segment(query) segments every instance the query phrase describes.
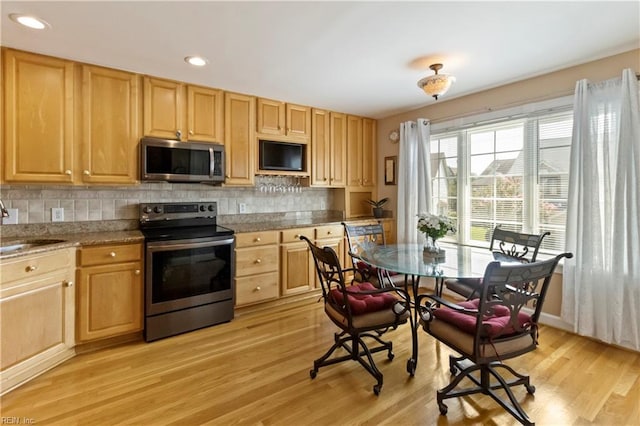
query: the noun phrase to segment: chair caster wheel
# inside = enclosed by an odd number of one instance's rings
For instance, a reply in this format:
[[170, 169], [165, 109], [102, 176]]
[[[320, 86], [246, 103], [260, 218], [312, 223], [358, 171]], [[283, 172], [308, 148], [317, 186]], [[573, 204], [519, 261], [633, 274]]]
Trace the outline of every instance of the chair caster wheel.
[[412, 377], [415, 375], [416, 365], [416, 360], [412, 359], [409, 359], [407, 362], [407, 371]]
[[310, 374], [311, 379], [315, 379], [315, 378], [317, 374], [317, 370], [310, 370], [309, 374]]
[[448, 407], [444, 404], [442, 403], [438, 403], [439, 409], [441, 415], [446, 415], [448, 411]]
[[395, 356], [395, 354], [393, 352], [389, 351], [388, 355], [388, 359], [391, 360], [393, 360]]
[[528, 393], [532, 395], [534, 394], [536, 390], [535, 386], [531, 385], [525, 385], [525, 387]]
[[378, 384], [373, 386], [373, 391], [376, 396], [378, 396], [381, 390], [382, 385]]

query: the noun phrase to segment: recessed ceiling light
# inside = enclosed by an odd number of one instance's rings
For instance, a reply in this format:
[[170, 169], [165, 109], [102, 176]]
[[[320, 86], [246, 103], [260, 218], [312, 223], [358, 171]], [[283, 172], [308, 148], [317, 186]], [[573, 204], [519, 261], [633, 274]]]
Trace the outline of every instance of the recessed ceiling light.
[[34, 29], [40, 29], [51, 28], [51, 25], [45, 21], [37, 17], [28, 15], [14, 13], [9, 15], [10, 19], [24, 26]]
[[188, 56], [183, 60], [188, 63], [195, 66], [205, 66], [209, 61], [205, 58], [198, 56]]

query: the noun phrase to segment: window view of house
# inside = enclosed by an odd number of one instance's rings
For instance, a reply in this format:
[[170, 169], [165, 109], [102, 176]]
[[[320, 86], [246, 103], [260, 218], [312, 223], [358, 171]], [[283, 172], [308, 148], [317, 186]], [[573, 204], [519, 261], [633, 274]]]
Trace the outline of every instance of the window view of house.
[[433, 134], [430, 141], [432, 177], [432, 206], [436, 213], [456, 218], [458, 231], [455, 237], [459, 243], [482, 246], [488, 245], [492, 229], [498, 225], [506, 229], [536, 233], [550, 231], [551, 235], [543, 243], [542, 250], [549, 252], [561, 252], [564, 247], [564, 229], [566, 217], [569, 159], [572, 125], [572, 114], [570, 110], [486, 125], [476, 125], [458, 131]]

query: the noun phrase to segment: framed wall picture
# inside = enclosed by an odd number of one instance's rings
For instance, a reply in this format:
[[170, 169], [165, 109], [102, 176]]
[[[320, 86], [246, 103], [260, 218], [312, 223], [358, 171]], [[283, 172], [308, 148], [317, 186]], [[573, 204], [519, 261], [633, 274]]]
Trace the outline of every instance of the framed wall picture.
[[396, 185], [396, 168], [397, 156], [392, 156], [388, 157], [385, 157], [384, 163], [385, 179], [385, 185]]

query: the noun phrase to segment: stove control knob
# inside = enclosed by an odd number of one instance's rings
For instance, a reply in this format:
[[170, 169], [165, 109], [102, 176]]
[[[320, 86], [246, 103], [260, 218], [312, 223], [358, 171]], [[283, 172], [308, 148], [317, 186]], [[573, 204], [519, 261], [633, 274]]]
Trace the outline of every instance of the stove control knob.
[[145, 208], [144, 206], [143, 212], [147, 214], [151, 213], [152, 212], [152, 208], [148, 206], [146, 206]]
[[199, 210], [203, 212], [206, 210], [206, 206], [204, 205], [200, 205]]
[[214, 205], [209, 205], [208, 208], [209, 211], [214, 211]]
[[153, 208], [153, 211], [156, 213], [162, 213], [162, 208], [159, 206], [157, 206]]

